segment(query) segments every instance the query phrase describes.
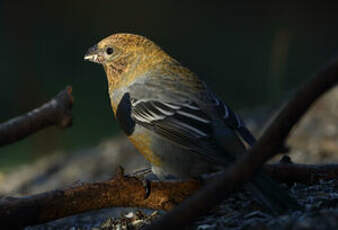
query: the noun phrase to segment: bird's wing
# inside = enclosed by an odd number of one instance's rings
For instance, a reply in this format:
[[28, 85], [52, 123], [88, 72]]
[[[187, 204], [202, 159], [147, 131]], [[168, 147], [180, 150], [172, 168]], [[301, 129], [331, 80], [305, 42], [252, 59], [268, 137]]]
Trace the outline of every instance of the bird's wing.
[[187, 148], [195, 149], [199, 141], [205, 142], [206, 140], [210, 141], [213, 132], [210, 117], [206, 114], [194, 103], [189, 103], [181, 104], [150, 99], [141, 99], [131, 98], [131, 116], [135, 121], [138, 124], [153, 130], [160, 135], [177, 144], [179, 144]]
[[[187, 79], [193, 84], [183, 84], [173, 77], [169, 78], [162, 77], [162, 81], [157, 80], [155, 81], [147, 80], [133, 85], [130, 89], [131, 118], [138, 124], [152, 130], [158, 134], [172, 142], [190, 150], [201, 153], [216, 160], [222, 157], [234, 159], [236, 153], [244, 151], [243, 146], [240, 140], [241, 138], [250, 144], [254, 143], [255, 139], [247, 129], [238, 115], [231, 111], [229, 107], [212, 95], [203, 82], [193, 78]], [[220, 154], [222, 148], [226, 152], [233, 151], [233, 154]], [[216, 134], [218, 138], [214, 138]], [[221, 122], [215, 122], [216, 120]]]
[[214, 155], [217, 143], [213, 138], [212, 118], [200, 108], [200, 106], [190, 97], [197, 91], [203, 89], [204, 85], [198, 82], [194, 82], [187, 87], [172, 76], [161, 75], [161, 79], [154, 80], [150, 78], [142, 79], [130, 86], [127, 91], [130, 95], [131, 117], [135, 123], [153, 131], [174, 144], [193, 152], [198, 152], [208, 158], [218, 158]]

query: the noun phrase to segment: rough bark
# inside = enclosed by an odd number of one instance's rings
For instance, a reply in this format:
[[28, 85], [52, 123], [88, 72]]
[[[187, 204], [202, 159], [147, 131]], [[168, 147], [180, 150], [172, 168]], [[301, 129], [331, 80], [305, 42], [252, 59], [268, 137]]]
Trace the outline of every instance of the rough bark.
[[200, 187], [200, 183], [196, 180], [182, 181], [163, 181], [165, 182], [156, 181], [150, 182], [151, 192], [149, 196], [145, 200], [146, 191], [142, 181], [134, 177], [123, 176], [122, 170], [114, 178], [108, 181], [98, 183], [84, 184], [30, 196], [22, 197], [3, 197], [0, 202], [0, 221], [2, 228], [9, 229], [20, 229], [26, 226], [39, 224], [64, 217], [92, 210], [111, 207], [140, 207], [154, 209], [170, 210], [179, 203], [189, 196]]
[[[146, 191], [142, 182], [138, 178], [124, 176], [121, 169], [112, 180], [96, 183], [84, 184], [30, 196], [22, 197], [5, 197], [0, 200], [0, 223], [10, 229], [21, 228], [25, 226], [40, 224], [53, 220], [72, 215], [84, 212], [103, 208], [114, 207], [134, 207], [164, 210], [169, 211], [199, 189], [201, 185], [200, 181], [193, 180], [183, 181], [154, 181], [150, 182], [151, 191], [150, 196], [145, 199], [145, 195]], [[327, 180], [337, 178], [338, 174], [338, 164], [321, 166], [286, 163], [265, 165], [266, 172], [275, 179], [281, 182], [290, 183], [299, 182], [297, 183], [311, 184], [316, 183], [320, 180]], [[213, 178], [208, 178], [209, 181]]]

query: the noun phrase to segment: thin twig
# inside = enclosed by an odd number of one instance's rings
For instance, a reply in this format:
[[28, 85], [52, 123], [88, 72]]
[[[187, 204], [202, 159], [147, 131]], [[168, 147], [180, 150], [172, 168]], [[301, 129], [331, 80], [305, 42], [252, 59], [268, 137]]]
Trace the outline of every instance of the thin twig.
[[5, 122], [0, 124], [0, 147], [9, 144], [13, 143], [26, 137], [33, 133], [38, 131], [49, 126], [55, 125], [59, 127], [64, 128], [71, 126], [72, 120], [71, 109], [74, 101], [72, 95], [71, 96], [72, 88], [70, 87], [65, 87], [67, 88], [61, 91], [53, 98], [48, 102], [44, 104], [40, 107], [33, 110], [23, 115], [16, 117]]

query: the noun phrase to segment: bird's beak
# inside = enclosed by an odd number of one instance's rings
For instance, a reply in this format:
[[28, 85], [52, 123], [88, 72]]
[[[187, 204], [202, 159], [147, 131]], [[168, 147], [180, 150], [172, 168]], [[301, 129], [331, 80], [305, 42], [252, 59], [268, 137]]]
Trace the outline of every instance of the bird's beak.
[[91, 47], [87, 52], [84, 57], [84, 60], [86, 60], [97, 63], [102, 63], [103, 59], [103, 57], [96, 44], [95, 46]]

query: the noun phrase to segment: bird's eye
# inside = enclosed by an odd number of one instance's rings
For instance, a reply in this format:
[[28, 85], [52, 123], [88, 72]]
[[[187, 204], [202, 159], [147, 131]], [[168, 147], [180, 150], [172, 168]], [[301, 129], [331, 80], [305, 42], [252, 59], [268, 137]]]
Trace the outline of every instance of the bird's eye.
[[106, 54], [110, 55], [114, 52], [113, 48], [109, 47], [106, 49]]

